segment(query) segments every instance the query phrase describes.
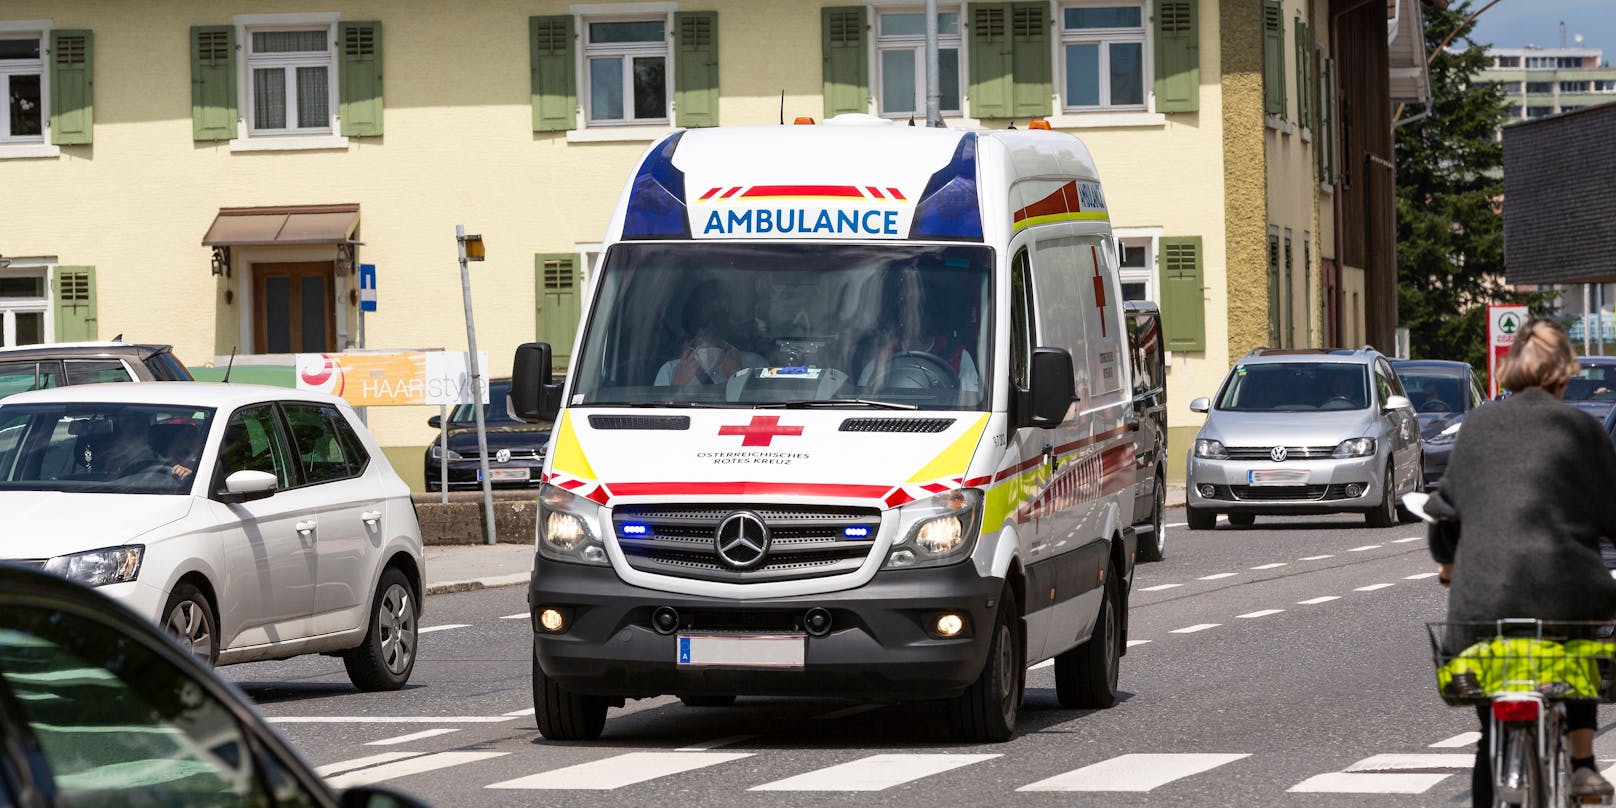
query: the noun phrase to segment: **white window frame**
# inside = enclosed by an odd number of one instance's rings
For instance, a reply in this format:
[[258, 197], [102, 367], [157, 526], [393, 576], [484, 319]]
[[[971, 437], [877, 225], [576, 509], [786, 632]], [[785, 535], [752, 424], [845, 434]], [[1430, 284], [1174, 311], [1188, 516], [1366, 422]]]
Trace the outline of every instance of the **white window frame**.
[[[1146, 300], [1159, 302], [1159, 282], [1157, 268], [1157, 256], [1159, 248], [1159, 241], [1165, 231], [1161, 227], [1117, 227], [1113, 231], [1117, 244], [1117, 263], [1119, 270], [1119, 294], [1123, 283], [1145, 283]], [[1125, 244], [1129, 246], [1142, 246], [1145, 250], [1146, 262], [1143, 268], [1122, 267], [1122, 248]]]
[[[886, 35], [881, 33], [882, 16], [888, 14], [924, 14], [923, 6], [883, 5], [872, 5], [870, 10], [874, 20], [874, 28], [872, 62], [874, 113], [886, 118], [906, 121], [912, 114], [918, 122], [923, 122], [926, 114], [925, 47], [925, 35]], [[914, 112], [885, 111], [882, 52], [912, 50], [916, 53], [915, 85], [916, 95]], [[960, 95], [958, 109], [941, 111], [944, 118], [960, 119], [964, 117], [965, 97], [969, 91], [967, 73], [967, 55], [961, 31], [966, 23], [963, 7], [955, 5], [947, 6], [939, 5], [938, 14], [953, 13], [957, 18], [956, 34], [939, 33], [938, 42], [939, 50], [953, 49], [958, 54], [957, 63], [959, 74], [956, 80]]]
[[[0, 21], [0, 38], [13, 39], [38, 38], [41, 56], [37, 63], [30, 60], [7, 60], [4, 64], [5, 70], [0, 73], [0, 99], [6, 100], [6, 108], [0, 116], [0, 159], [17, 158], [52, 157], [60, 156], [60, 148], [50, 144], [51, 86], [51, 72], [47, 67], [51, 26], [51, 20], [21, 20], [17, 21]], [[9, 76], [13, 74], [33, 75], [36, 68], [40, 77], [41, 136], [13, 137], [9, 136]]]
[[16, 315], [24, 313], [39, 313], [42, 317], [42, 344], [54, 343], [54, 307], [52, 290], [53, 268], [50, 263], [29, 259], [12, 259], [12, 264], [0, 269], [0, 277], [8, 278], [21, 277], [38, 277], [42, 284], [42, 296], [35, 298], [0, 298], [0, 347], [17, 347], [16, 326]]
[[574, 243], [579, 259], [579, 290], [581, 296], [584, 289], [587, 289], [590, 279], [595, 272], [604, 250], [604, 244], [600, 242], [583, 243]]
[[[670, 127], [673, 117], [674, 92], [673, 51], [671, 40], [674, 30], [671, 12], [640, 14], [623, 13], [620, 9], [618, 13], [580, 15], [578, 23], [580, 32], [579, 99], [584, 121], [591, 127], [655, 126]], [[591, 59], [618, 57], [622, 63], [623, 117], [619, 119], [596, 119], [592, 107], [592, 74], [589, 69]], [[646, 56], [660, 56], [664, 61], [664, 115], [652, 118], [638, 118], [634, 116], [634, 93], [633, 59]], [[661, 42], [612, 43], [592, 44], [589, 40], [591, 23], [636, 22], [656, 22], [663, 22], [664, 36]]]
[[[340, 12], [268, 14], [237, 15], [232, 19], [239, 55], [237, 59], [238, 137], [228, 143], [231, 151], [270, 151], [326, 149], [347, 149], [348, 138], [340, 136], [340, 98], [339, 94], [337, 26], [341, 19]], [[281, 54], [253, 58], [251, 51], [251, 34], [255, 32], [320, 29], [327, 30], [328, 51], [327, 70], [330, 121], [325, 128], [266, 130], [254, 128], [253, 113], [255, 105], [252, 76], [253, 67], [288, 63]], [[288, 84], [288, 122], [295, 120], [295, 71], [291, 71], [293, 80]], [[314, 66], [314, 61], [297, 61], [300, 66]]]
[[[1153, 108], [1153, 43], [1151, 33], [1151, 3], [1147, 0], [1069, 0], [1056, 6], [1055, 34], [1053, 38], [1057, 52], [1054, 64], [1058, 74], [1055, 78], [1060, 102], [1059, 113], [1123, 112], [1130, 113], [1150, 112]], [[1092, 44], [1101, 46], [1098, 73], [1101, 104], [1094, 106], [1076, 106], [1068, 103], [1069, 89], [1066, 85], [1067, 73], [1067, 45]], [[1110, 44], [1140, 43], [1141, 47], [1141, 104], [1110, 104]], [[1068, 30], [1064, 27], [1066, 10], [1071, 8], [1137, 6], [1140, 10], [1141, 25], [1137, 28], [1079, 29]]]

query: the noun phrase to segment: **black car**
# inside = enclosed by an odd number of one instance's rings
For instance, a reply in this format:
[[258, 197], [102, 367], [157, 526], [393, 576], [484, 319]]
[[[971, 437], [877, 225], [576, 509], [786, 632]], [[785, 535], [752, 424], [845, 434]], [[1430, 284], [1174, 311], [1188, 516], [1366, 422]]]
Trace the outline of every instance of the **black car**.
[[1616, 356], [1579, 356], [1580, 372], [1567, 382], [1563, 398], [1568, 402], [1589, 401], [1593, 402], [1616, 403]]
[[[512, 419], [506, 408], [506, 400], [510, 390], [510, 379], [494, 379], [489, 381], [490, 397], [484, 408], [490, 478], [494, 488], [538, 488], [551, 428], [550, 423], [532, 424]], [[473, 405], [463, 404], [452, 409], [449, 418], [447, 441], [449, 490], [472, 490], [480, 488], [480, 467]], [[440, 444], [435, 440], [425, 452], [424, 467], [427, 491], [441, 491]], [[442, 428], [439, 416], [432, 416], [427, 423], [434, 429]]]
[[1482, 384], [1473, 368], [1465, 362], [1435, 360], [1399, 360], [1391, 362], [1416, 410], [1424, 453], [1424, 481], [1427, 488], [1437, 488], [1445, 472], [1454, 441], [1465, 417], [1485, 400]]
[[1130, 301], [1124, 304], [1134, 384], [1133, 393], [1134, 417], [1137, 423], [1135, 459], [1137, 485], [1134, 518], [1138, 537], [1137, 560], [1143, 562], [1161, 561], [1165, 551], [1164, 513], [1165, 509], [1167, 424], [1166, 417], [1165, 358], [1159, 308], [1154, 302]]
[[241, 692], [148, 621], [93, 590], [55, 575], [0, 563], [0, 806], [23, 808], [66, 805], [91, 806], [269, 805], [338, 808], [405, 808], [425, 805], [414, 799], [372, 787], [357, 787], [338, 795], [273, 731]]

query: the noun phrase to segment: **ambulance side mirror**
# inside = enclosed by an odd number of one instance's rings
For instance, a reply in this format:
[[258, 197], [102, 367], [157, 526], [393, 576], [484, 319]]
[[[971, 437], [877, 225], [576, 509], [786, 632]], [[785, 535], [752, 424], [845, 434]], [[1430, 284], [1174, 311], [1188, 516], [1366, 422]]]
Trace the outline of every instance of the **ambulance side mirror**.
[[553, 351], [548, 343], [524, 343], [516, 348], [508, 410], [516, 417], [526, 422], [543, 422], [554, 421], [561, 408], [562, 385], [553, 379]]
[[1072, 356], [1063, 348], [1041, 347], [1034, 350], [1032, 358], [1026, 425], [1047, 429], [1056, 427], [1065, 421], [1077, 400]]

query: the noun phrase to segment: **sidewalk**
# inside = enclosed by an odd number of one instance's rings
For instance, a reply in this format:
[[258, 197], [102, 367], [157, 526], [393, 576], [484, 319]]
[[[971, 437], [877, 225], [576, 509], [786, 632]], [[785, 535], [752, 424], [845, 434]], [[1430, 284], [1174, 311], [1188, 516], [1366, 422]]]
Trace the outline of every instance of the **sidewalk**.
[[532, 544], [502, 544], [493, 545], [445, 545], [425, 547], [426, 581], [426, 595], [433, 595], [526, 584], [529, 580], [533, 565], [534, 548]]

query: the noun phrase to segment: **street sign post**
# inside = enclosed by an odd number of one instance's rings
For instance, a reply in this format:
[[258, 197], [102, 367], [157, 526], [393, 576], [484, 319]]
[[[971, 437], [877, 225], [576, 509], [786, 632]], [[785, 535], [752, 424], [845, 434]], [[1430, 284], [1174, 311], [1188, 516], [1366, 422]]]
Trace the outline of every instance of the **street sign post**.
[[1490, 397], [1496, 398], [1501, 392], [1498, 382], [1498, 372], [1504, 359], [1511, 349], [1516, 332], [1529, 318], [1529, 307], [1516, 305], [1489, 305], [1488, 310], [1488, 373]]
[[372, 264], [359, 264], [359, 307], [361, 312], [377, 312], [377, 294], [376, 283], [377, 279], [376, 266]]

